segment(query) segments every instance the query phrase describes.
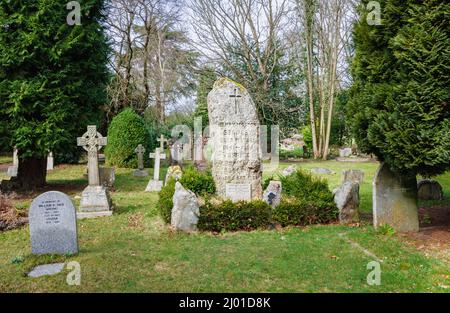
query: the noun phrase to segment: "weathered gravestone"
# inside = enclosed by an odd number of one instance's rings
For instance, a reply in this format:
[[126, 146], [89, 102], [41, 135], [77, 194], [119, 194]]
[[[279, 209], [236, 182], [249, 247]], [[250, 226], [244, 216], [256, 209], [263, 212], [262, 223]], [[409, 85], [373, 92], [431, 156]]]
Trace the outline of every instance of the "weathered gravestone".
[[386, 163], [382, 163], [375, 174], [373, 182], [373, 219], [375, 228], [385, 224], [389, 225], [399, 232], [417, 232], [419, 228], [417, 197], [417, 182], [415, 176], [403, 176], [391, 171], [389, 167]]
[[350, 157], [352, 154], [352, 148], [341, 148], [343, 149], [339, 149], [339, 157]]
[[47, 171], [50, 171], [54, 169], [54, 161], [53, 152], [50, 152], [48, 156], [47, 157]]
[[270, 181], [269, 185], [268, 186], [264, 192], [263, 200], [273, 208], [277, 207], [280, 204], [281, 200], [282, 186], [280, 181]]
[[73, 254], [78, 252], [77, 230], [76, 217], [76, 210], [70, 198], [63, 193], [56, 191], [51, 191], [40, 195], [33, 200], [29, 212], [29, 223], [32, 254]]
[[181, 230], [187, 232], [192, 232], [197, 230], [197, 225], [200, 213], [198, 201], [196, 195], [191, 191], [186, 189], [182, 186], [180, 182], [176, 182], [174, 195], [173, 196], [173, 208], [171, 212], [171, 226], [176, 230]]
[[360, 170], [345, 170], [347, 171], [343, 171], [343, 183], [347, 181], [355, 182], [361, 185], [364, 179], [364, 172]]
[[208, 96], [208, 108], [210, 127], [210, 135], [209, 144], [212, 149], [212, 172], [217, 188], [218, 195], [235, 201], [239, 200], [262, 199], [262, 191], [261, 179], [262, 173], [260, 143], [260, 126], [255, 105], [246, 89], [240, 85], [226, 78], [222, 78], [217, 81]]
[[107, 187], [101, 185], [98, 161], [98, 151], [107, 144], [107, 138], [98, 133], [95, 126], [88, 126], [87, 131], [83, 136], [77, 139], [78, 146], [82, 146], [88, 153], [88, 178], [89, 184], [82, 193], [80, 205], [80, 211], [78, 214], [78, 218], [87, 218], [112, 215], [112, 206], [111, 201]]
[[18, 151], [16, 147], [14, 147], [13, 156], [13, 165], [7, 168], [7, 176], [12, 177], [17, 177], [19, 164], [18, 153]]
[[343, 224], [357, 222], [359, 221], [359, 212], [358, 212], [360, 200], [359, 195], [359, 183], [351, 181], [345, 181], [341, 186], [334, 191], [334, 200], [339, 211], [339, 221]]
[[138, 160], [138, 169], [135, 170], [133, 174], [134, 176], [139, 177], [144, 177], [148, 176], [148, 170], [147, 172], [144, 168], [144, 154], [146, 150], [145, 149], [142, 144], [139, 144], [136, 148], [134, 152], [137, 154]]
[[154, 168], [154, 176], [152, 180], [150, 180], [147, 186], [145, 191], [151, 192], [154, 191], [160, 191], [163, 185], [163, 181], [159, 180], [160, 164], [160, 160], [162, 159], [166, 159], [166, 155], [160, 151], [160, 148], [156, 148], [155, 153], [150, 153], [149, 157], [155, 159]]
[[418, 191], [418, 199], [423, 200], [442, 200], [443, 198], [443, 189], [441, 185], [437, 181], [429, 179], [424, 179], [419, 181], [417, 185]]

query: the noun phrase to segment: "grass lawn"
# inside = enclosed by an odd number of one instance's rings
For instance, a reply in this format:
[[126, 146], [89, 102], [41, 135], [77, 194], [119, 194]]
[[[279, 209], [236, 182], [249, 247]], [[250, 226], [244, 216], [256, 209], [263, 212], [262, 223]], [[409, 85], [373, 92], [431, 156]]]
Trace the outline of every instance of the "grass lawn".
[[[450, 271], [447, 264], [442, 260], [427, 256], [402, 241], [400, 237], [383, 235], [375, 232], [371, 226], [351, 227], [336, 225], [323, 225], [279, 230], [229, 233], [218, 235], [203, 233], [191, 235], [171, 233], [158, 216], [157, 207], [157, 194], [143, 192], [149, 178], [132, 177], [132, 170], [117, 168], [115, 189], [111, 192], [116, 211], [112, 217], [79, 221], [78, 225], [80, 253], [72, 256], [31, 256], [28, 227], [0, 233], [0, 292], [49, 292], [53, 291], [72, 292], [328, 292], [448, 292], [450, 288]], [[369, 213], [371, 209], [371, 180], [377, 167], [377, 163], [341, 163], [330, 161], [297, 163], [301, 168], [324, 167], [334, 170], [337, 174], [325, 175], [332, 189], [340, 184], [342, 169], [361, 168], [366, 174], [361, 190], [362, 210]], [[48, 177], [48, 181], [54, 187], [70, 195], [78, 206], [78, 198], [87, 182], [83, 175], [85, 165], [73, 166], [58, 166]], [[70, 286], [65, 283], [68, 270], [54, 276], [31, 279], [26, 277], [26, 273], [35, 265], [60, 261], [64, 262], [75, 261], [81, 263], [81, 286]], [[381, 260], [381, 286], [369, 286], [365, 281], [370, 271], [366, 265], [375, 258]], [[25, 194], [15, 203], [16, 207], [27, 208], [35, 194]], [[448, 173], [438, 178], [450, 198], [450, 177]], [[289, 166], [283, 162], [280, 168]], [[266, 178], [270, 172], [264, 172]]]

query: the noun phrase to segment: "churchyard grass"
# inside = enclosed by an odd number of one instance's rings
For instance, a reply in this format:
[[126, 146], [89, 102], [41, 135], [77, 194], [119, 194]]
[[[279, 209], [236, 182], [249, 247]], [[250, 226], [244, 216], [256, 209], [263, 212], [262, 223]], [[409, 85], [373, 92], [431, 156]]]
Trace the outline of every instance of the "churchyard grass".
[[[400, 237], [383, 235], [377, 232], [369, 225], [364, 224], [360, 227], [349, 227], [337, 225], [322, 225], [309, 227], [220, 234], [201, 233], [193, 235], [171, 233], [158, 216], [156, 204], [158, 197], [156, 193], [143, 192], [150, 177], [134, 177], [131, 169], [116, 169], [116, 184], [111, 194], [116, 209], [112, 217], [79, 221], [78, 228], [80, 253], [72, 256], [31, 256], [28, 227], [0, 233], [0, 292], [47, 292], [51, 291], [74, 292], [214, 292], [400, 292], [448, 292], [450, 285], [448, 263], [424, 254], [404, 243]], [[328, 161], [296, 163], [303, 168], [322, 167], [332, 169], [337, 174], [321, 175], [328, 179], [331, 189], [340, 183], [342, 170], [351, 168], [364, 170], [366, 175], [361, 190], [363, 211], [369, 212], [371, 205], [371, 180], [377, 167], [377, 163], [343, 163]], [[73, 198], [80, 195], [88, 180], [83, 177], [85, 165], [58, 166], [48, 175], [48, 182]], [[47, 263], [77, 261], [81, 266], [81, 286], [70, 286], [66, 284], [67, 269], [58, 275], [32, 279], [26, 277], [26, 273], [35, 265]], [[369, 272], [366, 265], [375, 258], [367, 255], [368, 251], [381, 260], [381, 286], [369, 286], [365, 280]], [[27, 208], [36, 194], [28, 194], [15, 203], [16, 207]], [[449, 190], [450, 173], [438, 178], [445, 190]], [[161, 177], [165, 176], [165, 168], [162, 168]], [[282, 163], [280, 167], [287, 167], [288, 163]], [[79, 205], [78, 196], [74, 204]]]

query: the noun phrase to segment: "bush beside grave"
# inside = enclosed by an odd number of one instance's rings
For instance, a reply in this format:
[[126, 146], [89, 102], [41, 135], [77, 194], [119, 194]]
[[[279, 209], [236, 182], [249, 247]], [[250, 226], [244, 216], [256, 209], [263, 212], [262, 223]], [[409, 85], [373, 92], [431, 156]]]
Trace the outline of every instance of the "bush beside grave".
[[263, 227], [267, 227], [271, 221], [271, 207], [265, 202], [261, 200], [245, 201], [241, 201], [234, 203], [230, 200], [227, 200], [219, 204], [212, 203], [211, 201], [206, 201], [206, 203], [200, 207], [200, 216], [198, 226], [199, 230], [220, 232], [221, 231], [236, 231], [241, 230], [248, 231]]
[[[179, 181], [183, 186], [185, 188], [194, 192], [198, 196], [207, 196], [212, 195], [216, 192], [216, 187], [212, 176], [210, 172], [198, 172], [192, 168], [188, 168], [183, 171], [182, 176]], [[160, 215], [166, 223], [170, 223], [171, 219], [171, 212], [173, 205], [173, 196], [175, 192], [175, 179], [169, 178], [167, 185], [163, 187], [159, 193], [159, 198], [158, 207]]]
[[329, 189], [326, 181], [312, 176], [311, 174], [302, 171], [298, 171], [288, 176], [280, 178], [282, 185], [282, 191], [283, 197], [280, 205], [274, 209], [272, 213], [273, 221], [283, 226], [292, 225], [305, 225], [321, 223], [328, 223], [336, 220], [338, 216], [338, 210], [333, 199], [333, 194]]
[[141, 143], [145, 148], [147, 153], [153, 150], [154, 146], [152, 142], [150, 133], [143, 119], [136, 113], [132, 109], [128, 108], [119, 113], [112, 121], [108, 130], [108, 143], [105, 149], [105, 153], [107, 164], [110, 166], [115, 166], [127, 168], [137, 168], [137, 159], [135, 149]]

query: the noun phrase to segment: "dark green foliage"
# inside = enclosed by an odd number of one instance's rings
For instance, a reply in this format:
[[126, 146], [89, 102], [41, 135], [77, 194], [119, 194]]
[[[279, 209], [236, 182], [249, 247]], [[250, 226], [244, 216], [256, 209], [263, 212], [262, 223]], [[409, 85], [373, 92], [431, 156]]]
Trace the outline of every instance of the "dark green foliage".
[[142, 117], [135, 113], [133, 109], [127, 108], [117, 115], [112, 121], [108, 130], [108, 145], [106, 146], [105, 153], [107, 164], [109, 165], [127, 168], [137, 168], [137, 156], [134, 149], [141, 143], [146, 149], [146, 155], [152, 151], [154, 147], [149, 131]]
[[421, 1], [417, 0], [400, 1], [396, 0], [380, 0], [382, 11], [382, 26], [369, 26], [366, 21], [365, 0], [360, 9], [360, 21], [355, 25], [354, 38], [356, 51], [352, 66], [352, 74], [354, 79], [348, 113], [348, 117], [352, 123], [352, 131], [362, 152], [375, 154], [395, 171], [402, 173], [422, 174], [428, 176], [443, 172], [450, 167], [450, 63], [450, 2], [438, 0]]
[[158, 207], [159, 213], [161, 217], [164, 221], [165, 223], [169, 224], [171, 220], [171, 213], [173, 206], [173, 195], [175, 191], [175, 185], [176, 181], [172, 178], [170, 178], [165, 186], [164, 185], [159, 193]]
[[[186, 168], [183, 172], [180, 182], [184, 188], [192, 191], [198, 196], [209, 196], [215, 193], [216, 189], [214, 181], [211, 173], [207, 172], [199, 172], [192, 168]], [[175, 181], [172, 177], [168, 182], [166, 186], [163, 187], [159, 193], [159, 199], [158, 206], [160, 215], [166, 223], [170, 223], [171, 216], [171, 212], [173, 205], [173, 201], [172, 201], [175, 190]]]
[[302, 200], [292, 197], [282, 198], [280, 205], [275, 208], [272, 213], [273, 222], [283, 225], [281, 226], [296, 225], [307, 225], [325, 223], [329, 223], [336, 220], [338, 213], [337, 208], [329, 203], [322, 201], [317, 201], [317, 202]]
[[105, 87], [108, 78], [107, 69], [108, 48], [102, 24], [103, 19], [102, 12], [104, 0], [86, 0], [81, 2], [82, 26], [71, 26], [67, 24], [66, 19], [69, 12], [66, 8], [67, 0], [28, 0], [26, 1], [0, 1], [0, 8], [0, 100], [0, 144], [10, 146], [17, 145], [21, 158], [45, 157], [50, 150], [57, 156], [61, 153], [71, 155], [69, 159], [77, 156], [76, 137], [83, 134], [87, 125], [97, 122], [101, 106], [105, 104], [106, 96]]
[[235, 231], [239, 230], [250, 231], [262, 227], [266, 227], [270, 224], [271, 216], [271, 207], [266, 202], [259, 200], [247, 201], [242, 201], [234, 203], [230, 200], [227, 200], [217, 205], [207, 201], [206, 204], [200, 207], [200, 216], [198, 226], [199, 229], [205, 231], [214, 231], [218, 232], [223, 231]]
[[279, 152], [279, 156], [281, 159], [294, 158], [299, 158], [303, 157], [303, 149], [301, 148], [297, 148], [293, 150], [281, 150], [281, 148]]
[[335, 220], [338, 214], [338, 211], [333, 199], [333, 195], [329, 189], [327, 182], [321, 179], [315, 178], [304, 172], [299, 170], [294, 173], [286, 177], [281, 177], [283, 198], [280, 206], [276, 207], [273, 212], [273, 217], [274, 221], [283, 225], [304, 225], [318, 223], [326, 223]]
[[183, 174], [179, 182], [186, 188], [190, 190], [196, 194], [200, 196], [211, 195], [216, 192], [216, 188], [214, 180], [210, 172], [199, 172], [194, 168], [190, 167], [183, 170]]

